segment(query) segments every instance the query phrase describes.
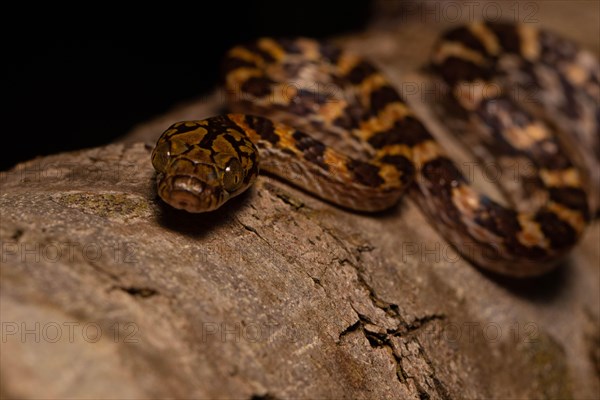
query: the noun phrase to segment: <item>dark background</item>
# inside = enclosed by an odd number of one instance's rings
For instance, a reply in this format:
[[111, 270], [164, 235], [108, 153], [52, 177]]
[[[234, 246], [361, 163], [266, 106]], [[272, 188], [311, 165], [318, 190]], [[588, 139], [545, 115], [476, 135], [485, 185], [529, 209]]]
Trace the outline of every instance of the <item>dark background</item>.
[[100, 145], [111, 141], [124, 134], [134, 125], [166, 111], [177, 103], [193, 98], [213, 89], [218, 82], [220, 60], [227, 49], [233, 45], [261, 36], [308, 36], [320, 38], [363, 28], [369, 17], [372, 6], [368, 0], [354, 0], [345, 2], [309, 1], [296, 2], [282, 1], [236, 2], [228, 1], [203, 1], [191, 7], [146, 9], [127, 13], [115, 6], [98, 9], [88, 6], [84, 9], [41, 9], [37, 6], [3, 13], [2, 42], [7, 70], [4, 74], [2, 87], [5, 107], [2, 135], [2, 156], [0, 160], [0, 171], [36, 156]]

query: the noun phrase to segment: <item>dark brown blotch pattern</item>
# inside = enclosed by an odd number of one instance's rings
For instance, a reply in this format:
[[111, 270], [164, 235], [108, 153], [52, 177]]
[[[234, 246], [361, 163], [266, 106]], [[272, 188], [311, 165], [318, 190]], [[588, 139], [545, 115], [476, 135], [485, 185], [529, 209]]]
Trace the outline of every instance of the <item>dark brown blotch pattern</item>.
[[397, 102], [402, 102], [402, 99], [398, 93], [395, 89], [388, 85], [385, 85], [378, 88], [371, 92], [370, 97], [370, 114], [376, 116], [380, 110], [384, 109], [386, 105]]
[[351, 84], [357, 85], [364, 81], [367, 77], [377, 72], [376, 68], [371, 64], [365, 61], [361, 61], [355, 65], [349, 72], [346, 77]]
[[575, 210], [581, 213], [587, 222], [590, 218], [589, 206], [588, 204], [587, 195], [583, 189], [574, 187], [550, 187], [548, 190], [550, 199], [555, 202], [565, 206], [570, 209]]
[[299, 131], [295, 131], [292, 135], [294, 139], [296, 144], [296, 148], [301, 151], [304, 158], [305, 159], [310, 162], [318, 165], [325, 170], [329, 170], [329, 166], [324, 160], [324, 155], [326, 150], [326, 146], [321, 142], [304, 133]]
[[409, 116], [395, 122], [393, 126], [388, 130], [379, 132], [370, 137], [368, 143], [376, 149], [379, 149], [390, 145], [403, 144], [412, 147], [427, 140], [433, 139], [431, 135], [420, 121], [413, 117]]
[[517, 25], [515, 24], [504, 22], [494, 22], [490, 21], [486, 23], [492, 32], [493, 31], [497, 38], [501, 46], [505, 52], [520, 54], [521, 52], [521, 42], [519, 34], [517, 30]]
[[541, 229], [544, 235], [550, 242], [551, 247], [556, 250], [560, 250], [569, 248], [575, 244], [579, 236], [574, 228], [568, 223], [560, 219], [555, 213], [545, 210], [540, 210], [535, 217], [535, 221], [539, 223]]
[[443, 157], [438, 157], [425, 163], [421, 168], [421, 174], [425, 180], [429, 183], [429, 185], [441, 188], [449, 192], [458, 184], [466, 184], [467, 180], [461, 172], [450, 159]]
[[268, 78], [260, 76], [261, 77], [252, 77], [245, 81], [241, 86], [241, 90], [246, 93], [250, 94], [257, 97], [263, 97], [269, 95], [272, 91], [271, 87], [275, 82]]
[[471, 31], [468, 27], [464, 26], [453, 29], [446, 33], [443, 37], [444, 41], [460, 42], [465, 46], [473, 50], [477, 51], [481, 53], [487, 53], [485, 47], [475, 35]]
[[351, 172], [355, 180], [367, 186], [372, 187], [377, 187], [384, 183], [384, 181], [379, 174], [380, 169], [376, 165], [358, 160], [352, 160], [349, 161], [347, 166], [349, 171]]
[[259, 117], [255, 116], [251, 116], [247, 115], [245, 119], [246, 124], [257, 133], [260, 137], [275, 146], [279, 141], [280, 137], [276, 134], [274, 125], [272, 121], [266, 118]]
[[453, 56], [449, 56], [440, 64], [436, 64], [432, 65], [432, 69], [446, 81], [449, 85], [454, 86], [457, 82], [468, 81], [473, 81], [477, 79], [482, 79], [487, 81], [491, 79], [493, 75], [493, 70], [488, 66], [480, 66], [468, 60]]

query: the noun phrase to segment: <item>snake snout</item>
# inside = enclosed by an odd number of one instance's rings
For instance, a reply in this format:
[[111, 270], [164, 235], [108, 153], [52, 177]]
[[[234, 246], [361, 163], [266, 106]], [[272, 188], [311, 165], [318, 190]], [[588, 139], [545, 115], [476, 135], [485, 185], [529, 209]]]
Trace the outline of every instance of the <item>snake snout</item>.
[[162, 199], [173, 207], [195, 213], [209, 211], [215, 209], [215, 191], [213, 187], [192, 176], [176, 176], [169, 177], [163, 187], [167, 190], [161, 190], [159, 193]]

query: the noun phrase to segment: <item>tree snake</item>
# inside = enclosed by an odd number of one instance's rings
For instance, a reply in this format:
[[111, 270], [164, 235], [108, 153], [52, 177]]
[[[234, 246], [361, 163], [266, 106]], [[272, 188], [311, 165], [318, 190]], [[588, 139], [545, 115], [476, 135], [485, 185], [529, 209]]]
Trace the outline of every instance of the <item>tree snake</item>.
[[[192, 212], [213, 211], [252, 185], [261, 169], [278, 176], [323, 199], [352, 210], [372, 212], [392, 207], [406, 191], [437, 229], [461, 254], [483, 268], [513, 276], [530, 276], [547, 272], [575, 245], [592, 217], [588, 196], [596, 192], [597, 177], [580, 171], [598, 169], [600, 112], [598, 108], [600, 67], [594, 57], [557, 35], [528, 26], [503, 23], [477, 22], [447, 31], [434, 47], [430, 68], [448, 88], [442, 109], [465, 128], [462, 136], [468, 140], [476, 131], [483, 149], [501, 161], [527, 159], [535, 168], [522, 176], [520, 188], [506, 191], [514, 201], [507, 207], [476, 191], [378, 68], [366, 60], [328, 43], [305, 38], [287, 39], [264, 38], [230, 49], [223, 63], [224, 85], [232, 114], [175, 123], [162, 134], [152, 153], [152, 163], [157, 172], [157, 190], [160, 197], [173, 207]], [[508, 95], [508, 89], [530, 85], [539, 90], [545, 100], [529, 106]], [[560, 86], [549, 91], [547, 85]], [[570, 159], [584, 160], [575, 164]]]

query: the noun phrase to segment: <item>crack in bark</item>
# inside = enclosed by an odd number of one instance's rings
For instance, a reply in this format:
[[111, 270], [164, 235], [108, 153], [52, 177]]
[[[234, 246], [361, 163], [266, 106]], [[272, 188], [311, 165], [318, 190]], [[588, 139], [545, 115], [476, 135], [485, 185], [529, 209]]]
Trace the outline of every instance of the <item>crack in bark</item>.
[[375, 250], [375, 247], [372, 245], [367, 243], [356, 247], [356, 250], [360, 253], [366, 253], [371, 252]]
[[[365, 337], [372, 348], [384, 348], [388, 349], [393, 359], [396, 366], [396, 377], [401, 384], [407, 385], [408, 379], [412, 379], [414, 385], [418, 393], [419, 399], [430, 399], [429, 393], [418, 383], [416, 379], [405, 371], [402, 365], [402, 357], [398, 354], [399, 351], [392, 341], [392, 337], [401, 336], [398, 330], [390, 334], [389, 330], [383, 331], [376, 331], [367, 329], [367, 325], [372, 325], [378, 328], [378, 325], [373, 323], [369, 317], [361, 313], [357, 312], [358, 320], [340, 333], [338, 337], [338, 344], [340, 344], [343, 338], [347, 335], [353, 332], [360, 331]], [[419, 346], [419, 354], [428, 366], [431, 371], [429, 375], [433, 381], [436, 390], [443, 400], [450, 400], [451, 398], [446, 388], [435, 375], [435, 369], [430, 360], [425, 354], [422, 347], [419, 342], [415, 339]], [[418, 319], [423, 321], [419, 328], [430, 321], [444, 319], [444, 316], [432, 315]]]
[[278, 397], [267, 392], [268, 393], [262, 394], [254, 394], [248, 399], [251, 400], [276, 400], [280, 399]]
[[260, 233], [253, 227], [244, 223], [240, 219], [236, 217], [235, 220], [246, 230], [250, 232], [251, 232], [257, 236], [262, 240], [271, 246], [270, 245], [268, 241], [260, 235]]
[[[356, 247], [352, 250], [347, 248], [348, 242], [341, 239], [331, 230], [327, 228], [322, 229], [351, 254], [354, 253], [356, 260], [352, 260], [348, 257], [342, 258], [335, 258], [331, 261], [342, 265], [347, 264], [355, 270], [358, 285], [368, 293], [369, 299], [373, 306], [384, 311], [386, 315], [398, 323], [398, 329], [386, 329], [372, 322], [372, 319], [353, 308], [359, 319], [339, 333], [337, 343], [341, 344], [344, 337], [353, 332], [360, 331], [367, 340], [372, 348], [386, 348], [390, 353], [396, 366], [396, 376], [399, 382], [406, 386], [408, 379], [411, 379], [420, 399], [429, 399], [430, 395], [415, 378], [411, 376], [403, 369], [400, 351], [391, 339], [416, 331], [432, 321], [445, 319], [445, 315], [441, 314], [426, 315], [408, 323], [402, 316], [398, 305], [384, 300], [379, 296], [365, 278], [365, 272], [360, 266], [360, 254], [373, 252], [376, 248], [368, 243]], [[417, 341], [419, 354], [428, 366], [431, 372], [428, 376], [432, 379], [436, 392], [444, 399], [450, 398], [443, 384], [434, 376], [435, 370], [429, 359], [425, 356], [422, 346]], [[261, 236], [255, 228], [236, 218], [239, 224], [246, 230], [251, 232], [270, 245], [268, 241]], [[263, 399], [270, 400], [276, 398], [268, 393], [261, 395], [253, 395], [250, 399]], [[289, 202], [286, 196], [282, 196], [276, 191], [275, 195], [285, 203], [294, 206], [294, 204]], [[319, 279], [307, 274], [317, 286], [323, 287]]]
[[358, 329], [362, 329], [362, 323], [359, 318], [354, 324], [353, 324], [344, 329], [338, 336], [338, 339], [337, 344], [341, 343], [342, 338], [349, 334], [358, 330]]
[[389, 335], [396, 336], [401, 336], [406, 334], [411, 333], [420, 329], [431, 322], [438, 320], [442, 321], [446, 319], [446, 316], [443, 314], [435, 314], [427, 315], [421, 317], [417, 317], [413, 322], [407, 323], [401, 320], [401, 328], [403, 329], [389, 330], [387, 331]]
[[304, 203], [286, 194], [278, 192], [275, 193], [275, 196], [281, 200], [286, 204], [291, 205], [294, 210], [298, 210], [306, 206], [305, 205]]
[[297, 211], [303, 208], [308, 208], [305, 203], [289, 194], [289, 193], [283, 190], [279, 187], [272, 184], [268, 182], [264, 182], [263, 187], [265, 189], [271, 194], [273, 194], [284, 203], [292, 207], [296, 211]]
[[369, 297], [374, 306], [381, 309], [390, 317], [398, 321], [403, 325], [407, 324], [401, 316], [398, 305], [393, 303], [388, 302], [382, 299], [376, 294], [374, 290], [364, 277], [362, 269], [356, 265], [347, 258], [343, 259], [338, 259], [338, 263], [342, 265], [346, 264], [351, 266], [356, 272], [357, 281], [362, 288], [369, 294]]
[[324, 290], [325, 290], [324, 286], [323, 285], [321, 282], [320, 278], [314, 277], [307, 273], [307, 274], [311, 279], [315, 285], [319, 287]]
[[125, 292], [134, 297], [148, 298], [160, 294], [158, 290], [148, 287], [124, 286], [112, 286], [111, 290], [117, 289]]
[[91, 260], [87, 260], [87, 264], [91, 266], [94, 269], [103, 275], [108, 277], [111, 280], [116, 282], [120, 282], [121, 281], [120, 276], [116, 274], [106, 270]]
[[429, 357], [425, 353], [418, 339], [417, 342], [419, 345], [418, 350], [419, 348], [419, 354], [428, 366], [432, 372], [429, 376], [430, 376], [433, 381], [436, 390], [443, 400], [451, 400], [452, 398], [449, 393], [444, 384], [436, 377], [435, 373], [435, 369]]
[[24, 232], [25, 231], [19, 228], [16, 228], [12, 234], [11, 234], [10, 238], [18, 242], [21, 237], [23, 236]]
[[[363, 269], [346, 258], [336, 260], [342, 265], [349, 264], [356, 272], [357, 281], [360, 287], [367, 291], [370, 300], [374, 306], [384, 311], [387, 316], [398, 322], [399, 328], [393, 330], [385, 329], [378, 331], [366, 329], [366, 325], [379, 326], [371, 321], [369, 317], [356, 311], [359, 320], [341, 332], [338, 338], [338, 344], [343, 337], [352, 332], [358, 331], [362, 332], [372, 348], [387, 348], [390, 352], [396, 366], [396, 376], [399, 382], [406, 386], [408, 379], [412, 379], [420, 399], [429, 399], [430, 395], [415, 378], [406, 373], [402, 366], [402, 357], [398, 354], [397, 349], [392, 341], [392, 337], [399, 337], [405, 334], [414, 332], [433, 321], [446, 319], [444, 314], [433, 314], [417, 318], [408, 324], [402, 316], [398, 305], [381, 299], [365, 278]], [[423, 348], [417, 340], [420, 355], [429, 367], [431, 372], [430, 376], [434, 384], [436, 392], [445, 400], [451, 399], [447, 390], [435, 374], [435, 369], [424, 353]], [[368, 245], [355, 248], [360, 253], [372, 251], [375, 247]], [[356, 260], [360, 262], [360, 255]]]
[[362, 314], [358, 313], [358, 320], [341, 332], [339, 336], [339, 343], [341, 339], [348, 334], [353, 332], [360, 331], [366, 338], [372, 348], [387, 348], [391, 354], [396, 366], [396, 375], [399, 382], [405, 385], [408, 377], [402, 366], [402, 359], [396, 352], [394, 348], [394, 344], [392, 343], [389, 335], [385, 333], [370, 331], [372, 330], [365, 329], [365, 324], [372, 324], [369, 318]]

